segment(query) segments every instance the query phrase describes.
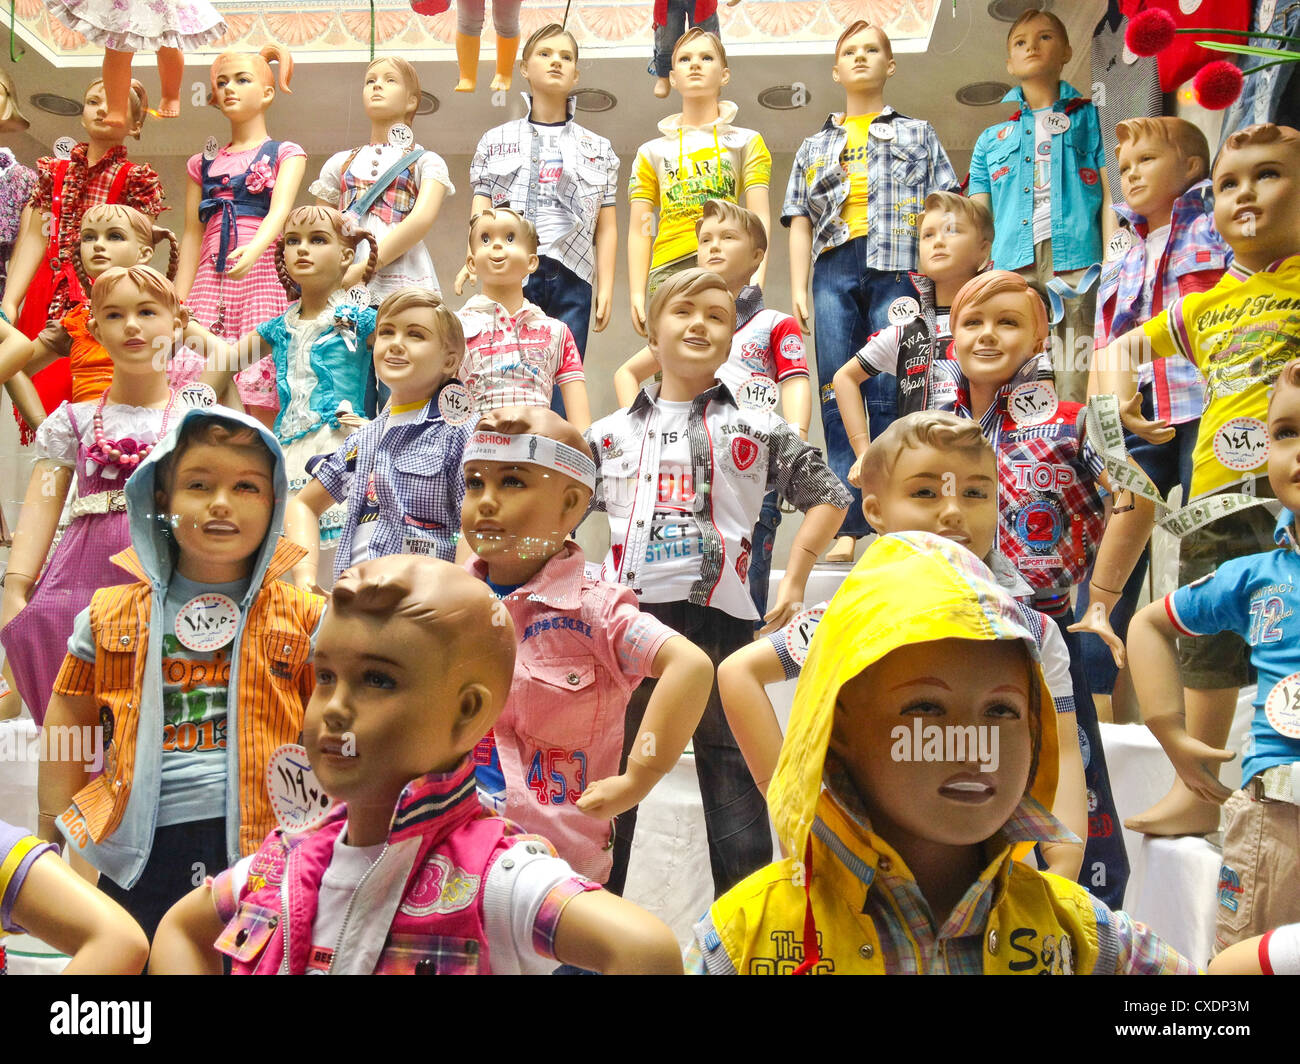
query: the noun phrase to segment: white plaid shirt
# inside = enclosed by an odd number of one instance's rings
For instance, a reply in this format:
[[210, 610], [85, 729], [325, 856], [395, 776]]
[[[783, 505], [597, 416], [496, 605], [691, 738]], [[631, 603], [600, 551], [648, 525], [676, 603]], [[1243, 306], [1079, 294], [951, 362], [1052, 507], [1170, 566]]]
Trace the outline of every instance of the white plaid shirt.
[[[887, 106], [870, 124], [868, 167], [868, 223], [866, 267], [879, 271], [915, 270], [917, 264], [918, 222], [926, 196], [934, 191], [959, 189], [959, 181], [933, 127], [926, 121], [909, 118]], [[804, 140], [796, 155], [782, 208], [782, 224], [788, 227], [793, 216], [809, 216], [813, 229], [813, 258], [849, 240], [849, 228], [840, 215], [849, 190], [841, 158], [848, 139], [841, 114], [831, 114], [822, 129]]]
[[[568, 105], [569, 120], [560, 131], [559, 142], [564, 167], [557, 189], [558, 204], [571, 216], [572, 229], [550, 246], [549, 254], [590, 284], [595, 276], [594, 238], [600, 208], [616, 204], [620, 161], [609, 140], [590, 131], [573, 121], [574, 100], [571, 96]], [[490, 198], [493, 206], [509, 206], [535, 222], [539, 207], [540, 142], [527, 116], [488, 130], [480, 140], [470, 165], [472, 194]], [[531, 115], [531, 96], [524, 94]]]

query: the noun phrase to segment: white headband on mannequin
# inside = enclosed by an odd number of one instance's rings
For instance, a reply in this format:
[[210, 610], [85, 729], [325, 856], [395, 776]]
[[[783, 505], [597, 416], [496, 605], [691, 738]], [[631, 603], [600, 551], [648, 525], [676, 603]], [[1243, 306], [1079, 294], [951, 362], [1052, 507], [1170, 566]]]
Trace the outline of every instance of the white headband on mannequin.
[[490, 431], [477, 431], [466, 444], [463, 460], [464, 465], [477, 460], [535, 465], [554, 470], [585, 485], [594, 493], [596, 482], [596, 466], [590, 456], [558, 440], [532, 434], [520, 434], [514, 435]]

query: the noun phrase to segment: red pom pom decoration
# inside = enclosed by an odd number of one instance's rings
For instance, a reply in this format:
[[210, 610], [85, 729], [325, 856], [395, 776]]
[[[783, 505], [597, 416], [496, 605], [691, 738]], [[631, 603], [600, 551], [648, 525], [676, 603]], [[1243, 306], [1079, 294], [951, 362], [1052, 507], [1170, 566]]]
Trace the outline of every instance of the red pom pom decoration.
[[1218, 60], [1203, 67], [1196, 75], [1193, 81], [1193, 86], [1198, 103], [1203, 107], [1212, 110], [1221, 110], [1228, 107], [1237, 100], [1241, 93], [1244, 81], [1244, 73], [1236, 66], [1227, 60]]
[[1147, 57], [1156, 55], [1174, 43], [1177, 25], [1172, 15], [1163, 9], [1154, 8], [1142, 12], [1131, 19], [1125, 37], [1126, 46], [1137, 56]]

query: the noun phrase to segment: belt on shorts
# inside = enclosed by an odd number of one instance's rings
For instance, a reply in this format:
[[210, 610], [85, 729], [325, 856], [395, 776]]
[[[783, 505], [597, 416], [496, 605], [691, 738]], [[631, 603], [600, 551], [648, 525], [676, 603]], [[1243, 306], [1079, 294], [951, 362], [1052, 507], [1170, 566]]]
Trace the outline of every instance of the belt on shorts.
[[70, 518], [74, 519], [85, 515], [100, 514], [115, 512], [125, 512], [127, 508], [124, 490], [120, 489], [114, 489], [78, 498], [74, 500], [69, 509]]
[[1257, 800], [1283, 802], [1300, 806], [1300, 761], [1271, 767], [1253, 777], [1244, 789], [1252, 799]]

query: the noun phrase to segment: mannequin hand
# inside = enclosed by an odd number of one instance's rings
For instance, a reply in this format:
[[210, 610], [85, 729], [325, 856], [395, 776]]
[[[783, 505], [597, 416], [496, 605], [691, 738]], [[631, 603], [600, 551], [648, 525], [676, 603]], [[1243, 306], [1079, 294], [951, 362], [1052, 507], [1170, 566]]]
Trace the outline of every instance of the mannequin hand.
[[848, 483], [855, 487], [861, 488], [861, 481], [862, 465], [865, 457], [865, 453], [857, 457], [851, 466], [847, 476]]
[[1179, 776], [1187, 787], [1202, 800], [1222, 804], [1233, 793], [1218, 780], [1218, 765], [1233, 760], [1237, 755], [1229, 750], [1215, 748], [1183, 732], [1178, 735], [1166, 737], [1166, 751]]
[[803, 334], [808, 335], [811, 331], [807, 295], [806, 293], [793, 295], [793, 314]]
[[354, 413], [342, 413], [338, 415], [339, 423], [350, 430], [354, 430], [362, 427], [368, 423], [368, 419], [362, 417]]
[[1117, 668], [1122, 670], [1126, 664], [1126, 653], [1124, 643], [1114, 631], [1108, 619], [1108, 612], [1102, 602], [1091, 603], [1084, 617], [1066, 629], [1071, 632], [1091, 633], [1099, 636], [1110, 649]]
[[610, 320], [612, 299], [608, 292], [598, 292], [595, 305], [595, 320], [592, 327], [594, 332], [603, 332]]
[[3, 597], [3, 605], [0, 609], [0, 629], [6, 626], [26, 607], [30, 588], [26, 587], [20, 590], [16, 587], [12, 589], [6, 588]]
[[646, 323], [646, 307], [644, 294], [633, 292], [631, 296], [631, 314], [634, 327], [638, 334], [642, 336], [647, 336]]
[[607, 819], [617, 816], [638, 804], [642, 796], [638, 795], [629, 775], [624, 774], [595, 781], [589, 785], [576, 804], [581, 812], [596, 819]]
[[250, 244], [236, 249], [227, 256], [227, 265], [226, 278], [233, 280], [239, 279], [247, 274], [260, 256], [260, 252], [254, 252]]
[[803, 609], [803, 602], [794, 600], [795, 589], [787, 589], [783, 580], [778, 590], [777, 602], [764, 617], [765, 625], [757, 634], [766, 635], [781, 628]]
[[477, 286], [477, 279], [476, 275], [471, 273], [467, 265], [461, 268], [456, 277], [454, 285], [454, 293], [459, 296], [463, 294], [464, 287], [467, 281], [473, 286]]
[[1174, 437], [1175, 429], [1162, 420], [1146, 420], [1141, 413], [1141, 393], [1136, 393], [1120, 406], [1120, 415], [1125, 428], [1148, 442], [1158, 444], [1166, 443]]

